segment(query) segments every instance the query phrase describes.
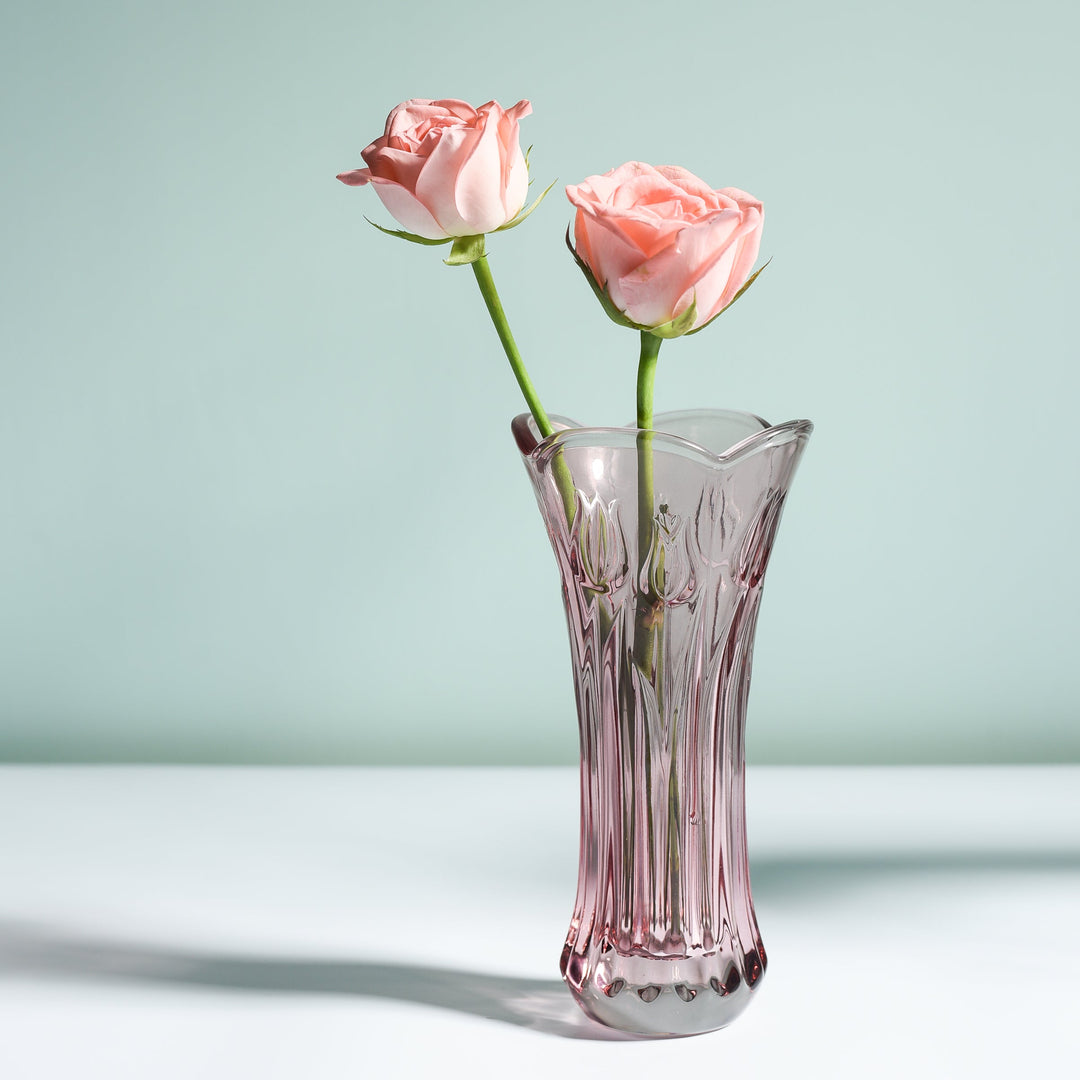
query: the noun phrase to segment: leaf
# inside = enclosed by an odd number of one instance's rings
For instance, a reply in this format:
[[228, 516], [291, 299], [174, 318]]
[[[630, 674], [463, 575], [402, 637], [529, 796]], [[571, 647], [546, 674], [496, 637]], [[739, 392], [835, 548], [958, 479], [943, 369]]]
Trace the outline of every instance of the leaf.
[[502, 231], [513, 228], [522, 222], [535, 210], [557, 182], [556, 177], [533, 202], [528, 208], [521, 210], [515, 217], [505, 224], [494, 231]]
[[450, 256], [443, 261], [448, 265], [454, 266], [470, 264], [485, 256], [485, 234], [476, 235], [458, 237], [454, 238]]
[[435, 239], [427, 238], [402, 230], [395, 230], [384, 227], [366, 218], [365, 219], [371, 225], [383, 233], [414, 243], [427, 246], [439, 246], [450, 242], [452, 238], [448, 237], [440, 239]]
[[570, 228], [568, 225], [565, 237], [566, 246], [573, 256], [575, 261], [585, 277], [608, 317], [619, 325], [640, 331], [649, 328], [638, 325], [629, 320], [613, 303], [605, 290], [595, 279], [590, 269], [577, 253], [570, 239]]
[[699, 332], [708, 326], [737, 302], [755, 281], [772, 260], [770, 259], [754, 273], [747, 280], [737, 292], [730, 302], [708, 321], [697, 328], [688, 332], [690, 334], [694, 334]]

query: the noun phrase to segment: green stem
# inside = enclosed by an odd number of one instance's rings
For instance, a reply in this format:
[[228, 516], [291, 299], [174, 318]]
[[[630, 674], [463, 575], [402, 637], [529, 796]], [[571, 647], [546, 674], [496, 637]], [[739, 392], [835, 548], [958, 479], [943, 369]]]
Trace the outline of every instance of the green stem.
[[[486, 253], [471, 263], [473, 271], [490, 316], [522, 393], [543, 439], [553, 434], [554, 430], [528, 374], [512, 333], [492, 276]], [[555, 456], [552, 463], [554, 477], [562, 502], [568, 530], [572, 527], [576, 506], [572, 477], [560, 451]]]
[[[638, 538], [639, 574], [648, 582], [649, 562], [653, 544], [654, 486], [652, 440], [654, 382], [658, 357], [662, 339], [644, 330], [640, 333], [640, 353], [637, 382], [637, 426], [640, 430], [637, 437], [638, 495]], [[662, 608], [650, 582], [641, 593], [636, 618], [634, 652], [640, 670], [644, 676], [651, 677], [653, 664], [653, 642], [658, 631]]]
[[655, 375], [659, 351], [663, 339], [643, 329], [640, 334], [641, 342], [637, 380], [637, 428], [642, 429], [651, 429], [653, 424], [653, 407]]
[[[637, 427], [641, 429], [637, 438], [638, 464], [638, 538], [641, 573], [647, 576], [654, 540], [654, 492], [653, 457], [654, 387], [658, 356], [663, 339], [642, 330], [637, 383]], [[647, 585], [643, 591], [637, 612], [635, 631], [635, 657], [643, 676], [653, 679], [659, 709], [664, 710], [664, 650], [661, 643], [663, 631], [663, 603], [653, 589], [651, 579], [646, 576]], [[669, 773], [667, 837], [666, 894], [673, 934], [681, 934], [680, 839], [681, 814], [676, 749], [674, 745], [676, 725], [673, 725]], [[650, 792], [647, 804], [652, 807], [650, 776], [646, 781]], [[662, 564], [658, 573], [663, 574]]]
[[488, 264], [487, 256], [483, 255], [471, 263], [478, 285], [515, 377], [541, 434], [541, 438], [546, 438], [553, 433], [553, 428], [527, 372], [511, 331]]

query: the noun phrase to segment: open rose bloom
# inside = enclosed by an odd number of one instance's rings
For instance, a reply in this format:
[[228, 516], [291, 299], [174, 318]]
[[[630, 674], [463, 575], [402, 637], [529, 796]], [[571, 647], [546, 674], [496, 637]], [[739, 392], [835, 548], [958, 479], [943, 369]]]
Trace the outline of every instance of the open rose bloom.
[[372, 183], [385, 208], [409, 232], [427, 239], [473, 236], [496, 230], [511, 221], [524, 206], [528, 185], [527, 165], [519, 144], [519, 120], [531, 112], [531, 104], [523, 99], [507, 111], [493, 101], [474, 109], [464, 101], [413, 99], [396, 106], [387, 119], [384, 134], [361, 152], [367, 167], [340, 174], [337, 178], [352, 187]]
[[592, 176], [565, 191], [577, 210], [574, 228], [577, 255], [616, 309], [638, 327], [651, 329], [671, 323], [695, 304], [694, 320], [679, 332], [686, 333], [700, 328], [731, 303], [748, 278], [758, 254], [763, 218], [762, 203], [735, 187], [714, 190], [687, 170], [673, 166], [656, 167], [631, 161], [602, 176]]

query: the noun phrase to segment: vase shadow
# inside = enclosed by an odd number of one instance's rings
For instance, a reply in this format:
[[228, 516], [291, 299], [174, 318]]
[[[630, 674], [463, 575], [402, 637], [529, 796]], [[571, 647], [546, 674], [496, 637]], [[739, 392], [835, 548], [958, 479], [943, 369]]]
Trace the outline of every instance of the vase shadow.
[[[642, 1038], [601, 1026], [586, 1017], [559, 979], [537, 979], [444, 968], [373, 961], [218, 953], [138, 943], [28, 922], [0, 919], [0, 973], [96, 981], [114, 981], [266, 994], [353, 996], [397, 1001], [449, 1010], [563, 1038], [599, 1041], [630, 1041]], [[756, 898], [779, 905], [825, 899], [868, 880], [900, 875], [910, 886], [916, 877], [929, 889], [936, 875], [960, 870], [967, 874], [1080, 873], [1080, 851], [993, 852], [945, 851], [937, 853], [842, 854], [760, 858], [753, 860], [751, 874]]]
[[65, 978], [117, 981], [271, 994], [307, 994], [380, 998], [451, 1010], [563, 1038], [602, 1041], [626, 1041], [638, 1038], [594, 1023], [577, 1006], [559, 979], [535, 979], [415, 965], [317, 958], [248, 956], [183, 950], [86, 936], [26, 923], [0, 922], [0, 971]]
[[750, 874], [755, 900], [767, 902], [803, 901], [844, 894], [859, 883], [890, 876], [902, 878], [908, 886], [920, 881], [930, 888], [935, 877], [959, 871], [967, 875], [1047, 873], [1080, 874], [1080, 851], [1060, 850], [975, 851], [958, 849], [935, 852], [848, 853], [778, 856], [751, 858]]

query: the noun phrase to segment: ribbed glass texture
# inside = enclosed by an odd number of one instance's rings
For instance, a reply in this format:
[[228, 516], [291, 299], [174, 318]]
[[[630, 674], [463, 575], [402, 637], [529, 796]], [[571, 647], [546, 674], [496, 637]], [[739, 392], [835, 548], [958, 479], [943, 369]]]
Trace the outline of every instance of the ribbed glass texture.
[[513, 429], [536, 493], [561, 573], [580, 725], [581, 765], [580, 869], [576, 904], [561, 963], [564, 978], [586, 1013], [608, 1026], [649, 1035], [684, 1035], [722, 1028], [746, 1007], [765, 970], [766, 960], [750, 896], [744, 808], [744, 731], [755, 627], [764, 576], [789, 485], [813, 425], [804, 420], [773, 426], [750, 414], [702, 410], [657, 415], [654, 430], [580, 428], [570, 423], [541, 443], [530, 417], [517, 417]]

